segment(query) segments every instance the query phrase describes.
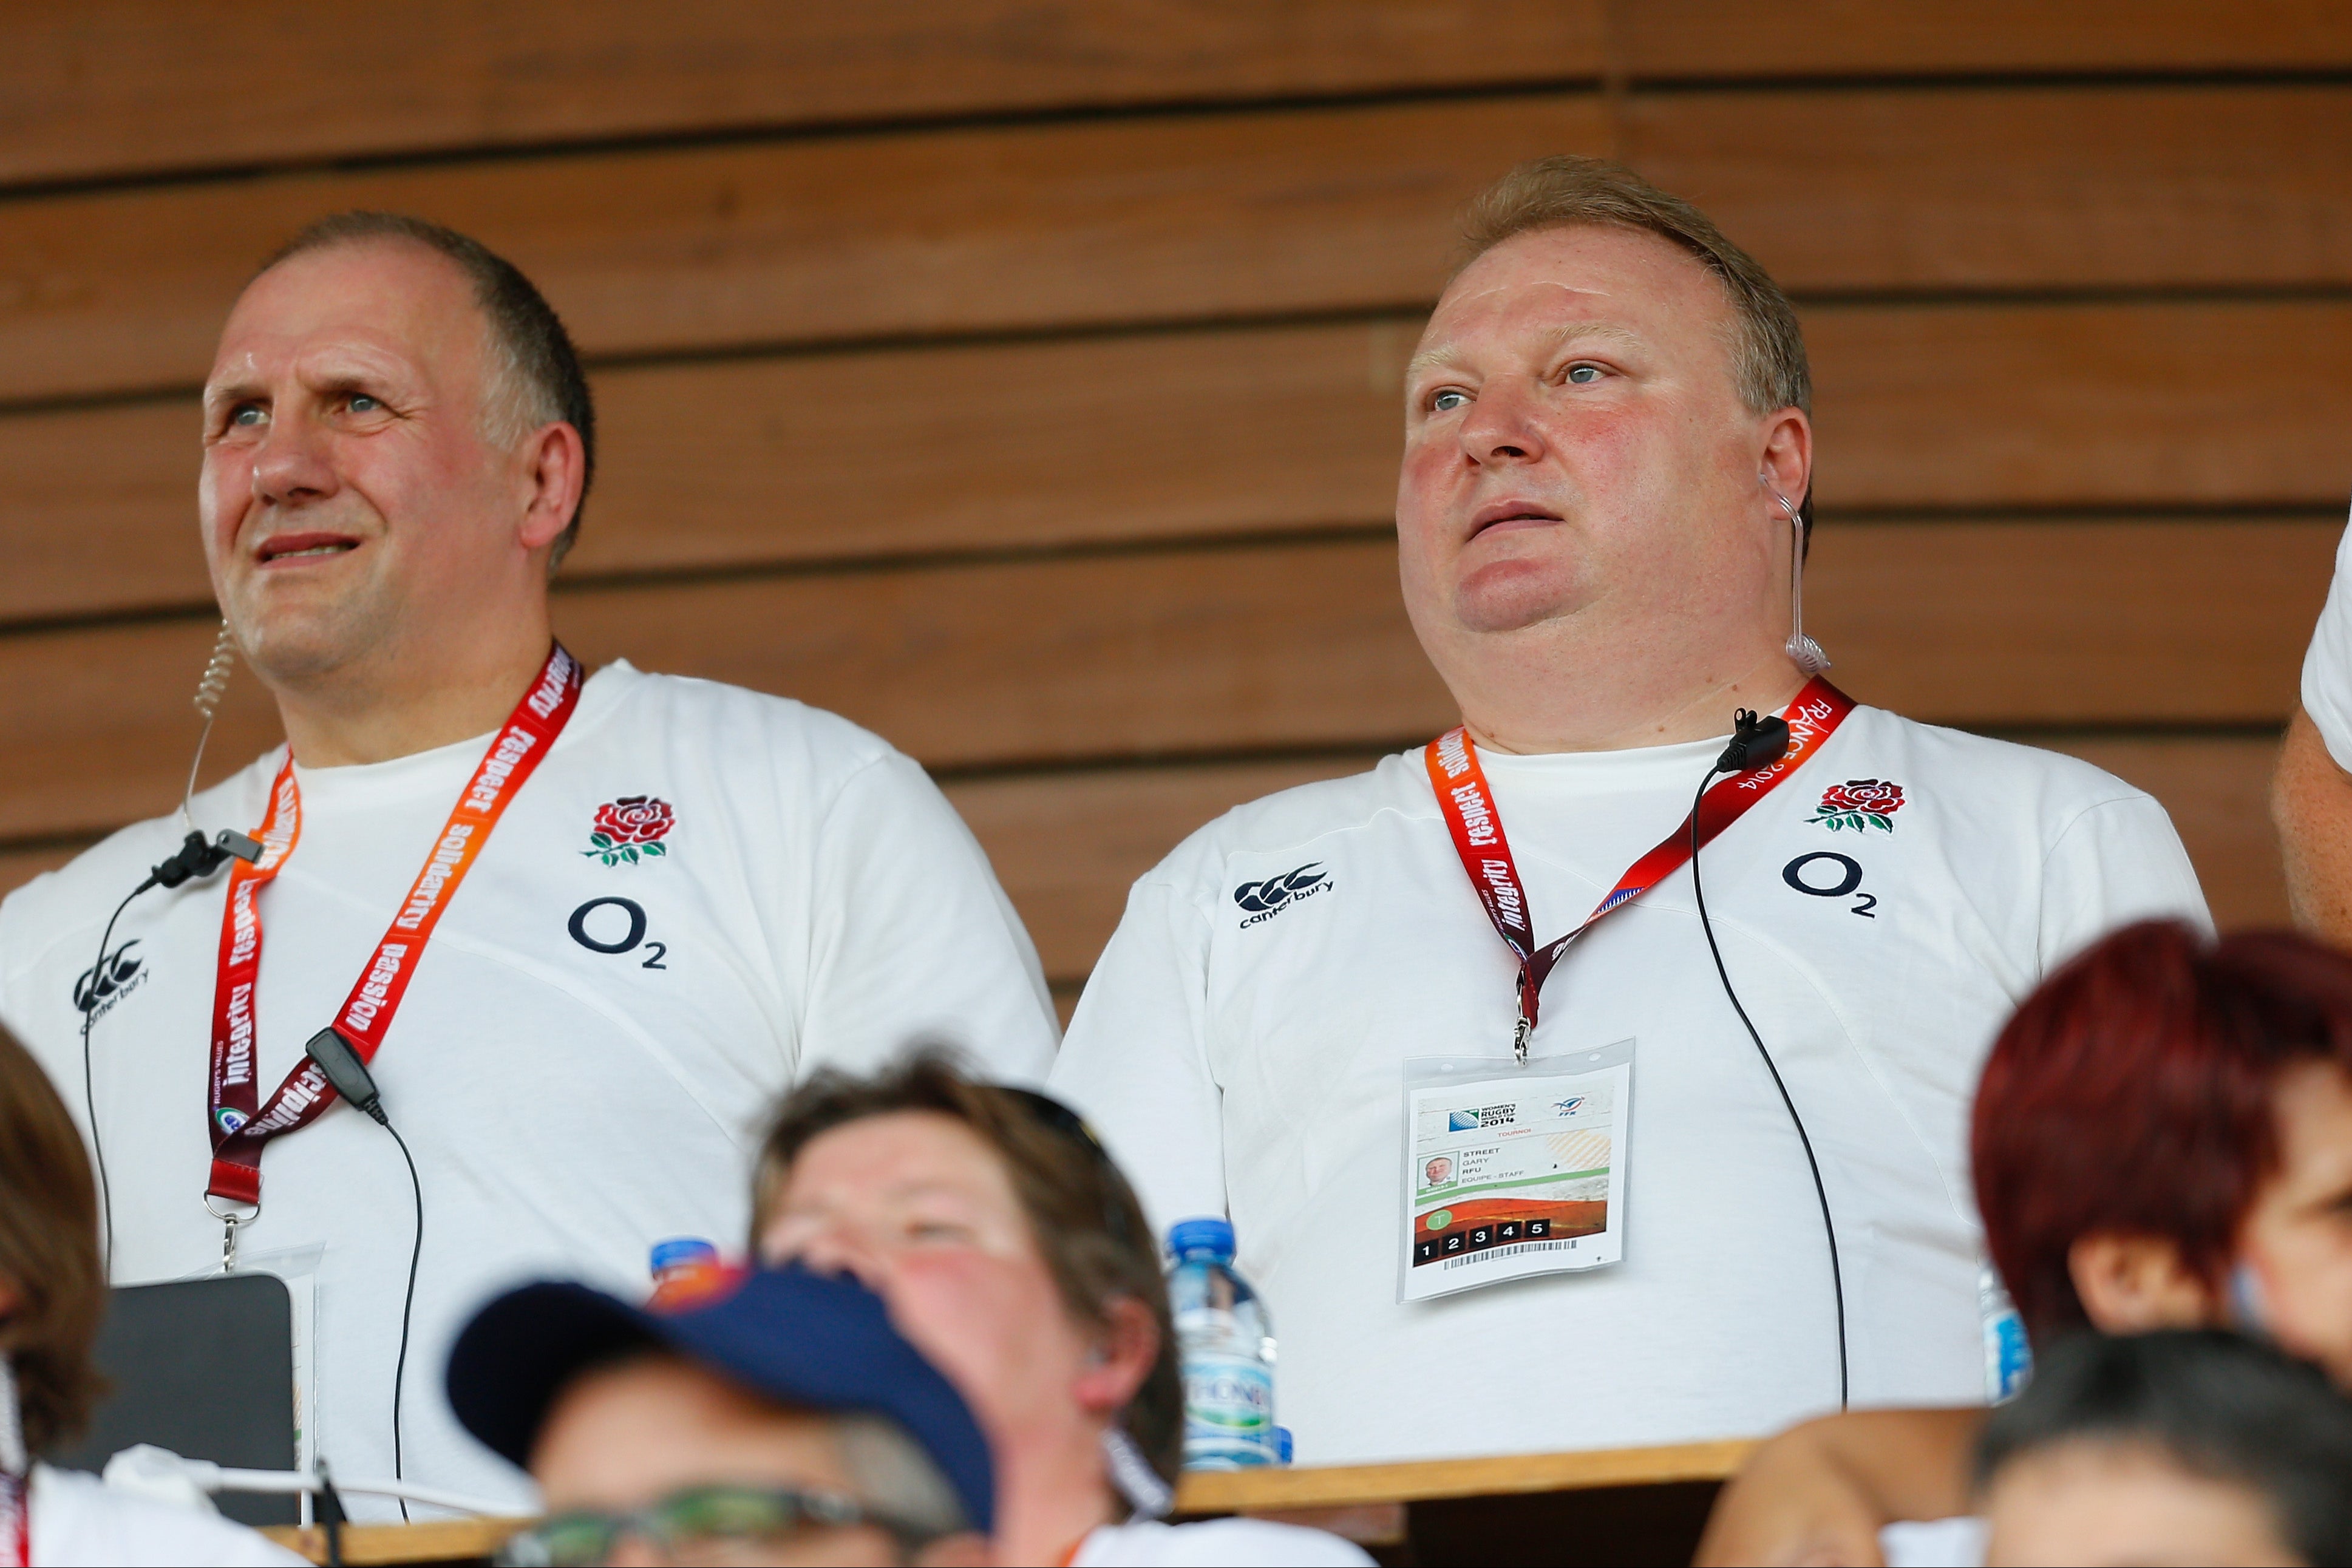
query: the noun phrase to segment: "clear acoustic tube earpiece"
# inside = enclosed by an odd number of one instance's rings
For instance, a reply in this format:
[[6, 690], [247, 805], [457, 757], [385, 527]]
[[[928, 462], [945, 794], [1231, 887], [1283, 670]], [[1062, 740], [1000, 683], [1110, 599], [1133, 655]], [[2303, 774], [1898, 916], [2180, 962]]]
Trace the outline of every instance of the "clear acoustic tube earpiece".
[[224, 619], [217, 632], [215, 643], [193, 702], [204, 721], [184, 791], [183, 818], [190, 831], [198, 831], [192, 816], [193, 795], [205, 747], [234, 668], [236, 646], [230, 624]]
[[1792, 629], [1783, 649], [1804, 674], [1811, 677], [1831, 667], [1832, 662], [1818, 643], [1804, 632], [1802, 611], [1802, 583], [1806, 540], [1804, 522], [1799, 508], [1777, 490], [1768, 488], [1792, 525], [1791, 586]]

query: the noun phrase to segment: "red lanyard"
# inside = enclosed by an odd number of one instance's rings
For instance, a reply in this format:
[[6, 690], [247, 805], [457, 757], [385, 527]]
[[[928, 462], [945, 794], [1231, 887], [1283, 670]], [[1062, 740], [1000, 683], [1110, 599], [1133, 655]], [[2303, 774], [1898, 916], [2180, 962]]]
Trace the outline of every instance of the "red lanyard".
[[[1513, 1046], [1522, 1061], [1538, 1018], [1542, 985], [1572, 942], [1611, 912], [1634, 899], [1687, 862], [1694, 852], [1691, 817], [1633, 863], [1581, 924], [1540, 949], [1534, 946], [1531, 905], [1512, 856], [1494, 797], [1465, 730], [1457, 727], [1424, 747], [1425, 766], [1463, 866], [1498, 934], [1518, 959], [1518, 1018]], [[1737, 821], [1827, 741], [1854, 706], [1853, 700], [1816, 675], [1780, 716], [1790, 725], [1790, 745], [1782, 758], [1770, 765], [1731, 776], [1707, 791], [1696, 806], [1698, 844], [1705, 845]]]
[[[290, 754], [277, 777], [258, 837], [265, 848], [257, 862], [233, 863], [221, 934], [210, 1061], [209, 1122], [214, 1155], [206, 1197], [258, 1206], [262, 1151], [270, 1139], [306, 1125], [332, 1104], [336, 1092], [308, 1056], [277, 1088], [266, 1106], [258, 1103], [255, 1071], [256, 995], [262, 939], [257, 897], [290, 857], [300, 831], [300, 794]], [[583, 681], [578, 664], [559, 643], [483, 756], [406, 896], [331, 1026], [368, 1062], [380, 1049], [434, 929], [511, 800], [546, 755], [575, 710]]]

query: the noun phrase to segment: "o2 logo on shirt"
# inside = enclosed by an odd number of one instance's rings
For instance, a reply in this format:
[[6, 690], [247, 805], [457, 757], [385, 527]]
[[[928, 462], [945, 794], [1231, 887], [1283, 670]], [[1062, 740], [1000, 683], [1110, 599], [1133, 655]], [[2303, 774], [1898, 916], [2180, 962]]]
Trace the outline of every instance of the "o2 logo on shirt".
[[570, 935], [578, 945], [593, 952], [609, 956], [629, 955], [643, 946], [648, 953], [639, 967], [666, 971], [667, 944], [658, 940], [647, 941], [648, 916], [643, 906], [631, 899], [607, 895], [587, 901], [573, 910], [566, 925]]
[[1801, 855], [1790, 861], [1781, 872], [1784, 883], [1797, 892], [1819, 898], [1842, 898], [1853, 895], [1857, 901], [1849, 913], [1874, 919], [1877, 895], [1860, 891], [1864, 871], [1856, 860], [1839, 852], [1822, 851]]
[[1240, 923], [1243, 929], [1269, 919], [1299, 900], [1329, 891], [1333, 884], [1318, 862], [1309, 862], [1285, 873], [1258, 882], [1246, 883], [1234, 889], [1234, 897], [1237, 906], [1251, 913]]

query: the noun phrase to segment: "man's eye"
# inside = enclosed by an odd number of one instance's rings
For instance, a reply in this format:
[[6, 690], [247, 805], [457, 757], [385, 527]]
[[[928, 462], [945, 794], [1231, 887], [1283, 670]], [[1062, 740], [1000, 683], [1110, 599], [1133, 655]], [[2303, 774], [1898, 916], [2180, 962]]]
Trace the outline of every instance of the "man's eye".
[[382, 406], [380, 402], [368, 394], [355, 393], [349, 398], [348, 406], [352, 413], [366, 413], [378, 411]]
[[1467, 393], [1458, 389], [1445, 389], [1436, 393], [1431, 400], [1432, 412], [1442, 413], [1450, 412], [1465, 405], [1469, 400]]
[[1572, 384], [1589, 384], [1600, 379], [1602, 373], [1600, 367], [1590, 364], [1577, 364], [1569, 369], [1566, 379]]
[[238, 407], [232, 411], [228, 423], [233, 427], [249, 428], [260, 425], [264, 421], [264, 412], [256, 405], [247, 404]]

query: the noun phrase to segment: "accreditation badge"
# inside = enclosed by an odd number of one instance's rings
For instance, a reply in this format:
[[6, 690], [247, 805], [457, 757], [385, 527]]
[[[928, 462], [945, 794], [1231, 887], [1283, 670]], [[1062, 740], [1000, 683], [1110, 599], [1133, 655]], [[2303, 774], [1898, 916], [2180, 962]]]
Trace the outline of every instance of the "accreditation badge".
[[1621, 1261], [1634, 1040], [1628, 1039], [1598, 1050], [1516, 1061], [1508, 1057], [1416, 1058], [1405, 1061], [1404, 1202], [1397, 1301], [1416, 1301], [1506, 1281], [1607, 1266]]

